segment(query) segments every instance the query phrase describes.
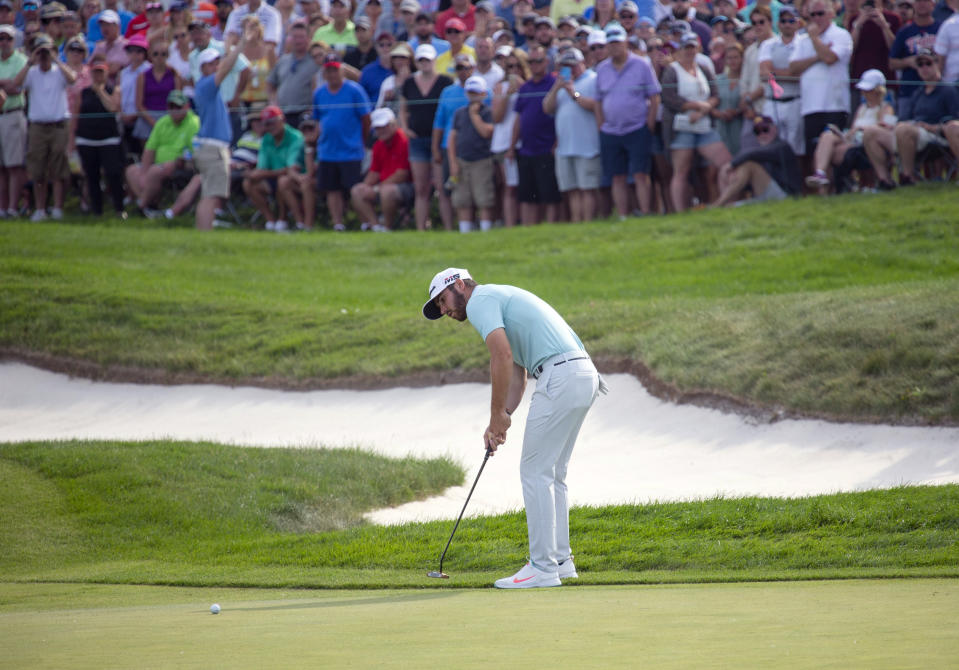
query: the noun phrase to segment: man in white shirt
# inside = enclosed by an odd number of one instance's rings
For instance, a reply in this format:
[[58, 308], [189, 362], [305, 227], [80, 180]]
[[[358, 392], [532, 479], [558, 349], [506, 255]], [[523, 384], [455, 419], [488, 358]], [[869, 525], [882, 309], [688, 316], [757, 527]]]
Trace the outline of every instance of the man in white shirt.
[[27, 63], [13, 81], [12, 89], [25, 91], [29, 94], [27, 151], [26, 160], [28, 176], [32, 179], [35, 202], [35, 211], [31, 220], [39, 221], [47, 218], [46, 208], [49, 182], [53, 183], [54, 207], [49, 214], [55, 219], [63, 218], [64, 181], [70, 174], [66, 152], [68, 141], [67, 121], [69, 114], [66, 91], [69, 85], [74, 83], [77, 77], [76, 73], [57, 58], [54, 43], [48, 35], [42, 33], [35, 38], [34, 50]]
[[[763, 114], [773, 119], [777, 127], [779, 137], [788, 143], [797, 156], [805, 155], [805, 139], [802, 119], [799, 83], [793, 80], [789, 70], [789, 63], [797, 43], [797, 35], [800, 25], [797, 9], [790, 5], [783, 5], [779, 12], [779, 34], [763, 42], [759, 51], [759, 64], [760, 78], [763, 83], [765, 102]], [[776, 82], [776, 87], [771, 86], [770, 79]]]
[[812, 0], [808, 7], [810, 19], [806, 34], [797, 38], [797, 43], [790, 61], [790, 74], [800, 77], [801, 111], [804, 123], [805, 155], [810, 158], [814, 153], [815, 142], [826, 127], [831, 124], [841, 128], [846, 127], [850, 105], [849, 76], [849, 66], [853, 45], [852, 38], [849, 32], [833, 23], [834, 11], [832, 4], [824, 0]]
[[279, 11], [260, 0], [250, 0], [246, 3], [235, 7], [228, 17], [224, 33], [226, 45], [231, 46], [237, 43], [241, 36], [243, 19], [250, 14], [256, 15], [263, 27], [263, 40], [274, 48], [281, 42], [283, 23]]
[[942, 58], [942, 82], [959, 82], [959, 14], [954, 14], [941, 25], [936, 35], [934, 50]]
[[499, 65], [493, 62], [494, 48], [492, 39], [488, 37], [477, 37], [474, 45], [476, 64], [474, 70], [474, 74], [481, 76], [487, 81], [487, 90], [492, 91], [496, 84], [503, 80], [504, 76], [504, 71]]

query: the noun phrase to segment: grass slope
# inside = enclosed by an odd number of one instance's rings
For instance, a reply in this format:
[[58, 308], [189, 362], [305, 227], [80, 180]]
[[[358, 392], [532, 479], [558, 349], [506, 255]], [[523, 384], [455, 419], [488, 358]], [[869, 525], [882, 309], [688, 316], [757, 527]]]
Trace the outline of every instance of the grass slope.
[[883, 195], [804, 200], [612, 223], [531, 227], [470, 236], [406, 233], [378, 236], [322, 233], [286, 236], [230, 231], [203, 236], [190, 230], [139, 225], [4, 224], [0, 229], [0, 348], [77, 358], [103, 366], [116, 365], [194, 374], [217, 381], [269, 379], [284, 384], [354, 375], [395, 376], [427, 370], [484, 370], [487, 353], [473, 330], [444, 322], [426, 324], [418, 313], [428, 278], [449, 264], [468, 267], [480, 282], [516, 283], [542, 295], [565, 315], [595, 356], [644, 360], [659, 377], [684, 389], [702, 389], [736, 395], [758, 403], [828, 416], [890, 421], [959, 422], [959, 266], [955, 187], [922, 186]]
[[[445, 461], [393, 461], [356, 452], [242, 448], [200, 443], [118, 443], [88, 442], [0, 444], [0, 469], [5, 485], [0, 496], [0, 579], [193, 585], [351, 587], [446, 586], [449, 582], [425, 579], [425, 571], [434, 569], [451, 527], [450, 521], [377, 528], [361, 523], [361, 511], [417, 497], [461, 481], [464, 473]], [[583, 583], [722, 581], [916, 575], [959, 576], [959, 485], [829, 495], [791, 500], [752, 498], [649, 505], [573, 509], [571, 528]], [[444, 564], [457, 586], [488, 586], [492, 575], [508, 574], [524, 561], [526, 540], [525, 516], [515, 514], [464, 520]]]

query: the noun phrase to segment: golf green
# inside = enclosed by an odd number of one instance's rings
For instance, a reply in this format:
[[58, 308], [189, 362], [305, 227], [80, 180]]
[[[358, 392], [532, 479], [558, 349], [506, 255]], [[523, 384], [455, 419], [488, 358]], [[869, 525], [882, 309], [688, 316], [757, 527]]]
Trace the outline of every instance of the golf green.
[[[954, 666], [959, 653], [959, 580], [913, 579], [692, 585], [577, 587], [514, 592], [442, 589], [377, 591], [229, 589], [57, 584], [0, 584], [0, 668], [206, 667], [257, 668], [322, 667], [498, 668], [529, 667], [544, 661], [566, 668], [663, 667], [929, 668]], [[223, 611], [214, 617], [208, 609], [216, 601]]]

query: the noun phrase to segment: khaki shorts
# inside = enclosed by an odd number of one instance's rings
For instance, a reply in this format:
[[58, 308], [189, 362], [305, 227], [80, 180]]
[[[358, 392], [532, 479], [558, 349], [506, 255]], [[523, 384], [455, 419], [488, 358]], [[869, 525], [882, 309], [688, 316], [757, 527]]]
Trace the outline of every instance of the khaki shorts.
[[29, 178], [35, 181], [50, 181], [69, 178], [70, 174], [67, 152], [69, 132], [65, 121], [57, 124], [51, 124], [29, 123], [28, 130], [26, 161], [27, 171]]
[[217, 197], [228, 198], [230, 193], [230, 151], [228, 147], [222, 147], [209, 144], [202, 144], [194, 148], [194, 160], [198, 173], [202, 176], [201, 187], [201, 198]]
[[26, 116], [22, 110], [18, 110], [0, 115], [0, 166], [7, 167], [18, 167], [25, 165], [26, 150], [27, 128]]
[[467, 208], [472, 207], [487, 208], [495, 206], [495, 194], [493, 178], [493, 161], [491, 157], [477, 161], [468, 161], [458, 160], [460, 171], [459, 177], [456, 187], [451, 196], [452, 203], [455, 208]]
[[599, 188], [602, 174], [601, 156], [590, 157], [572, 156], [562, 156], [556, 155], [555, 170], [559, 191], [564, 192], [572, 190], [591, 190]]

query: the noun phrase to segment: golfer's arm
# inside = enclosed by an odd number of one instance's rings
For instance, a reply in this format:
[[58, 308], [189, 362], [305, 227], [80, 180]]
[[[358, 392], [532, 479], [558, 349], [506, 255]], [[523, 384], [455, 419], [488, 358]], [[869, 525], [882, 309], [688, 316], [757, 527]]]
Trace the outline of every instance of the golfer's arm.
[[522, 400], [526, 385], [527, 377], [526, 369], [514, 362], [506, 403], [506, 410], [508, 414], [513, 414]]
[[509, 409], [508, 403], [510, 398], [514, 363], [510, 345], [503, 328], [497, 328], [488, 335], [486, 342], [490, 355], [490, 367], [492, 387], [491, 394], [491, 416], [498, 416]]

